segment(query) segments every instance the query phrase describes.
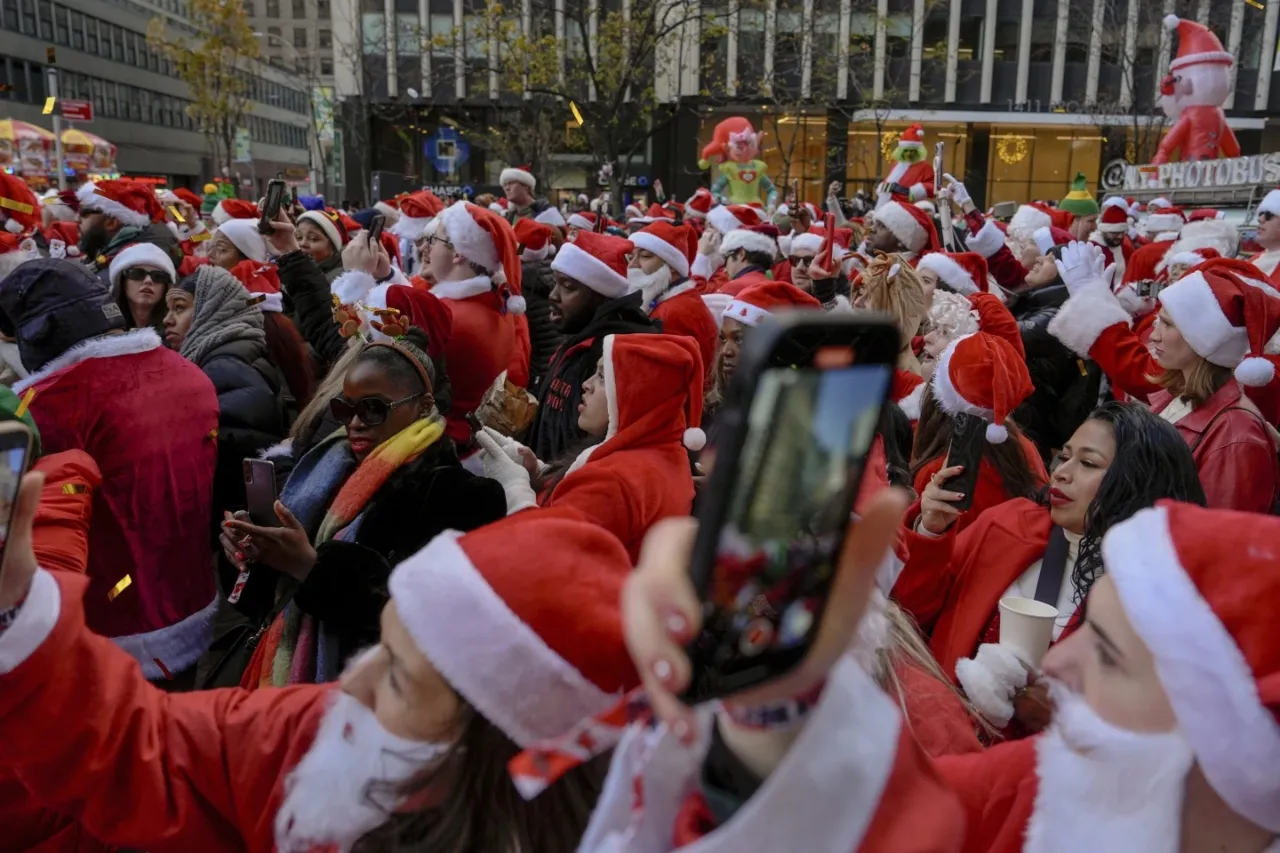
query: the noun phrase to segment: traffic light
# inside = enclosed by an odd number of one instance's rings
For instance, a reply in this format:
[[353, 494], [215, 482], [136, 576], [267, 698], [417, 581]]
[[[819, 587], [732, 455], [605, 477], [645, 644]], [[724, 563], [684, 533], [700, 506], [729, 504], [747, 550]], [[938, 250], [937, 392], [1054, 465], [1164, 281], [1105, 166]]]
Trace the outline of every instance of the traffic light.
[[56, 48], [52, 46], [46, 47], [46, 57], [48, 65], [56, 65]]

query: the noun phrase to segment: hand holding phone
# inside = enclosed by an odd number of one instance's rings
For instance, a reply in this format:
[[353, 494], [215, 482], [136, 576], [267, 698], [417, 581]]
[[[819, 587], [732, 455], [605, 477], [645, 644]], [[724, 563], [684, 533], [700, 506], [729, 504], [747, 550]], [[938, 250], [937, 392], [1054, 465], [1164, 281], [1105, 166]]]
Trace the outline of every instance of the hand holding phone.
[[961, 492], [951, 490], [942, 485], [944, 481], [963, 475], [964, 467], [959, 465], [943, 468], [931, 477], [920, 497], [921, 509], [919, 522], [925, 531], [934, 535], [943, 535], [958, 519], [962, 511], [957, 505], [962, 496]]
[[963, 511], [971, 508], [982, 457], [988, 445], [986, 434], [987, 422], [981, 418], [967, 413], [962, 413], [953, 416], [953, 433], [945, 465], [949, 468], [961, 468], [959, 473], [941, 478], [940, 484], [942, 489], [963, 496], [952, 501], [958, 510]]
[[380, 245], [380, 241], [381, 235], [385, 226], [386, 217], [382, 214], [377, 214], [372, 218], [368, 234], [368, 238], [371, 245]]
[[275, 234], [274, 224], [280, 211], [284, 196], [285, 182], [282, 180], [274, 179], [269, 181], [266, 198], [264, 202], [262, 214], [258, 224], [258, 232], [266, 237]]
[[275, 477], [274, 463], [269, 460], [257, 459], [245, 459], [243, 465], [244, 479], [246, 490], [246, 504], [250, 518], [254, 524], [263, 527], [279, 527], [279, 522], [274, 506], [278, 498]]

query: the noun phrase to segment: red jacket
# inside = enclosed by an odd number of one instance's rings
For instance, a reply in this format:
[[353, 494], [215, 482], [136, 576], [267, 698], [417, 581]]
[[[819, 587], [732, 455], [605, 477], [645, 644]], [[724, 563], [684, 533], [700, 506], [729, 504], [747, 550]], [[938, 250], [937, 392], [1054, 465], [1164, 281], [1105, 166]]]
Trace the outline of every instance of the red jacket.
[[750, 268], [732, 279], [728, 279], [719, 288], [717, 292], [736, 297], [738, 293], [750, 286], [772, 282], [764, 270], [756, 268]]
[[688, 336], [696, 341], [705, 374], [710, 372], [718, 345], [719, 324], [696, 290], [694, 282], [686, 281], [661, 295], [649, 316], [661, 322], [663, 333]]
[[430, 291], [448, 305], [452, 312], [452, 332], [444, 350], [453, 396], [452, 408], [446, 415], [447, 433], [455, 442], [470, 443], [471, 430], [464, 417], [477, 409], [485, 394], [502, 371], [509, 370], [518, 351], [515, 317], [509, 313], [500, 313], [498, 298], [488, 278], [481, 276], [467, 280], [436, 283]]
[[988, 272], [1000, 287], [1010, 291], [1016, 290], [1024, 285], [1027, 271], [1019, 260], [1007, 246], [1004, 234], [993, 220], [986, 220], [979, 211], [973, 211], [965, 216], [971, 232], [967, 242], [969, 250], [976, 252], [986, 259]]
[[1193, 105], [1184, 107], [1178, 119], [1159, 145], [1152, 163], [1157, 165], [1172, 162], [1176, 152], [1181, 151], [1181, 161], [1213, 160], [1240, 157], [1241, 150], [1232, 130], [1227, 123], [1221, 106]]
[[[985, 457], [979, 464], [979, 473], [971, 507], [960, 515], [954, 526], [955, 532], [960, 533], [978, 518], [984, 511], [1007, 501], [1016, 496], [1009, 494], [998, 471]], [[1028, 467], [1042, 484], [1048, 481], [1048, 475], [1039, 452], [1034, 443], [1023, 434], [1018, 437]], [[917, 473], [913, 485], [917, 494], [923, 494], [930, 478], [945, 465], [945, 454], [927, 462]], [[918, 514], [919, 504], [917, 500], [913, 514]]]
[[1043, 558], [1052, 526], [1048, 509], [1023, 498], [999, 504], [976, 518], [962, 534], [953, 529], [937, 539], [914, 533], [913, 527], [918, 513], [909, 513], [905, 522], [909, 557], [892, 591], [892, 597], [915, 618], [921, 629], [930, 639], [930, 648], [945, 674], [955, 679], [955, 662], [962, 657], [972, 657], [1005, 592], [1032, 564]]
[[964, 853], [1021, 853], [1025, 832], [1034, 810], [1037, 789], [1035, 738], [1025, 738], [1004, 743], [977, 754], [946, 756], [935, 760], [935, 767], [962, 802], [966, 817]]
[[[249, 693], [236, 689], [170, 695], [146, 682], [134, 661], [111, 642], [86, 628], [82, 603], [86, 582], [72, 575], [39, 575], [27, 603], [52, 598], [59, 615], [51, 635], [24, 661], [0, 678], [0, 730], [23, 736], [0, 738], [0, 766], [16, 772], [31, 795], [54, 813], [76, 816], [82, 829], [70, 826], [63, 832], [71, 845], [78, 832], [90, 833], [112, 845], [161, 853], [165, 851], [271, 853], [274, 848], [273, 820], [283, 797], [283, 779], [311, 745], [331, 687], [310, 685]], [[72, 845], [36, 849], [66, 851], [87, 849]], [[4, 849], [9, 850], [11, 827], [6, 821]], [[53, 672], [75, 672], [77, 677], [49, 677]], [[90, 768], [93, 772], [68, 772], [68, 768]]]
[[28, 386], [37, 389], [30, 407], [48, 453], [82, 449], [100, 466], [103, 484], [94, 497], [87, 573], [91, 586], [86, 606], [90, 627], [135, 655], [149, 678], [182, 672], [194, 664], [210, 642], [215, 604], [211, 530], [213, 477], [217, 451], [218, 403], [213, 384], [199, 367], [161, 345], [155, 331], [149, 328], [90, 339], [13, 387], [20, 395]]

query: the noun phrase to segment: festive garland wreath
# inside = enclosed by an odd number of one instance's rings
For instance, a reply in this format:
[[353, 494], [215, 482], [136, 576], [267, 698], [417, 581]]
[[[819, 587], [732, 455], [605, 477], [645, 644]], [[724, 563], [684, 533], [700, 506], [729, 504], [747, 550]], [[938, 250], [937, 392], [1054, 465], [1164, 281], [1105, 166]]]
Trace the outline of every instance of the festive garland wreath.
[[1003, 137], [997, 141], [997, 154], [1004, 163], [1011, 165], [1019, 163], [1027, 156], [1029, 147], [1025, 139], [1018, 137]]

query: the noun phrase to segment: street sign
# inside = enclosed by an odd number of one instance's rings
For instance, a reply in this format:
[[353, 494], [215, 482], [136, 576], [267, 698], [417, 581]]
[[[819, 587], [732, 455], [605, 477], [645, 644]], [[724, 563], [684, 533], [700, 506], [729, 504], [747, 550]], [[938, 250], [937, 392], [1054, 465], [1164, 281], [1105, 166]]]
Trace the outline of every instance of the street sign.
[[67, 99], [60, 99], [61, 114], [64, 119], [80, 122], [93, 122], [93, 103], [89, 100]]
[[249, 128], [243, 127], [238, 127], [233, 138], [233, 160], [237, 163], [247, 163], [253, 161], [251, 136]]

